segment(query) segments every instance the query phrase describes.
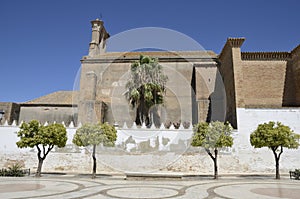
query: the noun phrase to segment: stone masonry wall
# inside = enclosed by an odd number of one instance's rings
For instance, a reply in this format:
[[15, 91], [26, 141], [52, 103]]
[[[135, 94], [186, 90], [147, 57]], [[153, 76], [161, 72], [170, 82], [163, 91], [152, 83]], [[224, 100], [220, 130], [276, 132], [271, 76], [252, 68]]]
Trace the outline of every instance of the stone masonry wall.
[[12, 124], [14, 120], [18, 121], [19, 117], [20, 109], [20, 105], [15, 103], [9, 102], [0, 102], [0, 110], [5, 112], [3, 117], [1, 121], [0, 120], [0, 125], [2, 122], [2, 124], [7, 120], [9, 124]]
[[235, 95], [235, 85], [233, 69], [232, 49], [229, 45], [225, 45], [219, 57], [220, 64], [219, 65], [219, 70], [223, 78], [223, 80], [226, 92], [226, 121], [230, 122], [234, 128], [237, 128], [236, 106]]
[[[93, 58], [86, 60], [82, 60], [82, 67], [80, 83], [79, 115], [79, 121], [86, 117], [83, 116], [83, 109], [81, 103], [89, 99], [93, 89], [92, 80], [90, 76], [85, 74], [92, 72], [96, 75], [96, 88], [95, 101], [102, 101], [107, 105], [107, 109], [104, 121], [122, 123], [125, 121], [129, 123], [135, 120], [135, 111], [131, 108], [126, 100], [124, 93], [126, 92], [125, 86], [129, 75], [130, 67], [133, 60], [117, 61], [114, 62], [100, 57], [99, 59]], [[193, 107], [193, 94], [192, 86], [193, 66], [201, 61], [203, 62], [200, 57], [197, 62], [190, 62], [182, 60], [180, 61], [170, 58], [169, 60], [165, 60], [159, 63], [163, 66], [165, 74], [167, 74], [169, 79], [166, 85], [166, 94], [165, 103], [162, 108], [167, 115], [163, 116], [165, 121], [178, 122], [180, 121], [185, 122], [192, 122], [192, 109], [197, 109], [197, 106]], [[211, 77], [211, 82], [215, 82], [215, 77]], [[125, 116], [121, 118], [116, 118], [120, 116]], [[109, 52], [105, 55], [108, 56]], [[115, 57], [116, 60], [119, 57]], [[132, 58], [136, 59], [138, 58], [134, 57]]]
[[28, 122], [32, 120], [37, 120], [44, 124], [46, 122], [51, 123], [55, 122], [59, 123], [64, 122], [68, 125], [73, 121], [75, 120], [77, 111], [77, 107], [49, 106], [44, 105], [46, 106], [35, 106], [37, 107], [31, 106], [22, 106], [20, 112], [19, 123], [22, 121]]

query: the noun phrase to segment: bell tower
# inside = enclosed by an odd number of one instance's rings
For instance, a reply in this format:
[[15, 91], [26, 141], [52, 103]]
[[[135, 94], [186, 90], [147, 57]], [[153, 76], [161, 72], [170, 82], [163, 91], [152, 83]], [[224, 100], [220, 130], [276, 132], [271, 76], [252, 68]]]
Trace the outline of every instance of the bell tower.
[[110, 36], [107, 32], [103, 24], [105, 23], [101, 20], [97, 19], [92, 21], [91, 20], [92, 28], [92, 36], [91, 41], [89, 45], [89, 56], [93, 56], [98, 55], [105, 53], [106, 49], [106, 41], [109, 37]]

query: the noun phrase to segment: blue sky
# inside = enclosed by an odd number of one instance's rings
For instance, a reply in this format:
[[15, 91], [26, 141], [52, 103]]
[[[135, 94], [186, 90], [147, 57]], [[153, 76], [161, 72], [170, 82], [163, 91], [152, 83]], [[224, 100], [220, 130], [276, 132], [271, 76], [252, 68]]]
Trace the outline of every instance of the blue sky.
[[163, 1], [155, 0], [148, 1], [136, 0], [127, 1], [105, 0], [53, 0], [49, 1], [35, 0], [0, 0], [0, 50], [1, 84], [0, 101], [23, 102], [60, 90], [72, 90], [75, 77], [80, 65], [81, 56], [87, 55], [91, 34], [91, 28], [90, 21], [101, 16], [107, 30], [112, 36], [126, 30], [143, 27], [160, 27], [172, 29], [183, 33], [197, 41], [206, 49], [219, 53], [228, 37], [246, 37], [246, 41], [242, 47], [242, 51], [290, 51], [300, 43], [300, 17], [299, 10], [300, 4], [298, 0], [268, 0], [264, 1], [260, 0], [243, 1], [233, 0], [205, 1], [197, 0], [183, 1], [167, 0]]

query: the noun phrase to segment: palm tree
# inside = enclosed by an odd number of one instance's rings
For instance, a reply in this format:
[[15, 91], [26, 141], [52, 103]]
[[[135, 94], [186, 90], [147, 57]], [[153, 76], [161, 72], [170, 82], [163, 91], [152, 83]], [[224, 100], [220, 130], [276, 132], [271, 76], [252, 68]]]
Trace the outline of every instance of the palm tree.
[[[163, 74], [163, 70], [162, 66], [158, 63], [158, 59], [147, 56], [140, 55], [140, 59], [132, 63], [131, 66], [130, 76], [127, 82], [126, 87], [127, 90], [126, 95], [127, 99], [132, 106], [136, 109], [136, 119], [135, 121], [138, 126], [144, 123], [148, 126], [152, 124], [149, 111], [151, 107], [157, 104], [162, 104], [163, 102], [165, 91], [165, 85], [169, 77]], [[156, 112], [154, 107], [153, 115]]]

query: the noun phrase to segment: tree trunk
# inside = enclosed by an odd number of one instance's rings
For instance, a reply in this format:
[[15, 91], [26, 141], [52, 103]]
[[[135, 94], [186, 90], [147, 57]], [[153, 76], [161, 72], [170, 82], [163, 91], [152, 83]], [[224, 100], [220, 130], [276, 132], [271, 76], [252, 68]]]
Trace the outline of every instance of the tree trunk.
[[96, 150], [96, 145], [93, 145], [93, 150], [92, 155], [93, 161], [93, 165], [92, 178], [96, 178], [96, 158], [95, 154]]
[[40, 157], [38, 157], [38, 161], [39, 160], [37, 169], [35, 177], [41, 177], [41, 173], [43, 162], [44, 160]]
[[211, 152], [208, 148], [205, 148], [206, 151], [213, 161], [214, 163], [214, 179], [218, 179], [218, 171], [217, 160], [218, 150], [216, 149], [214, 149], [214, 157]]
[[143, 125], [143, 122], [147, 127], [149, 124], [149, 111], [144, 101], [141, 99], [140, 103], [137, 108], [136, 123], [138, 125]]
[[135, 121], [136, 125], [140, 125], [141, 121], [141, 117], [139, 104], [136, 109], [136, 117]]
[[279, 166], [279, 158], [275, 158], [276, 164], [276, 179], [280, 179]]
[[218, 179], [218, 169], [217, 160], [218, 150], [216, 149], [214, 150], [215, 156], [213, 160], [214, 162], [214, 179]]
[[279, 163], [280, 157], [283, 152], [283, 148], [284, 147], [280, 146], [280, 151], [277, 155], [276, 150], [279, 148], [277, 147], [272, 147], [271, 149], [273, 152], [275, 159], [276, 177], [274, 178], [279, 179], [280, 179], [279, 167]]

